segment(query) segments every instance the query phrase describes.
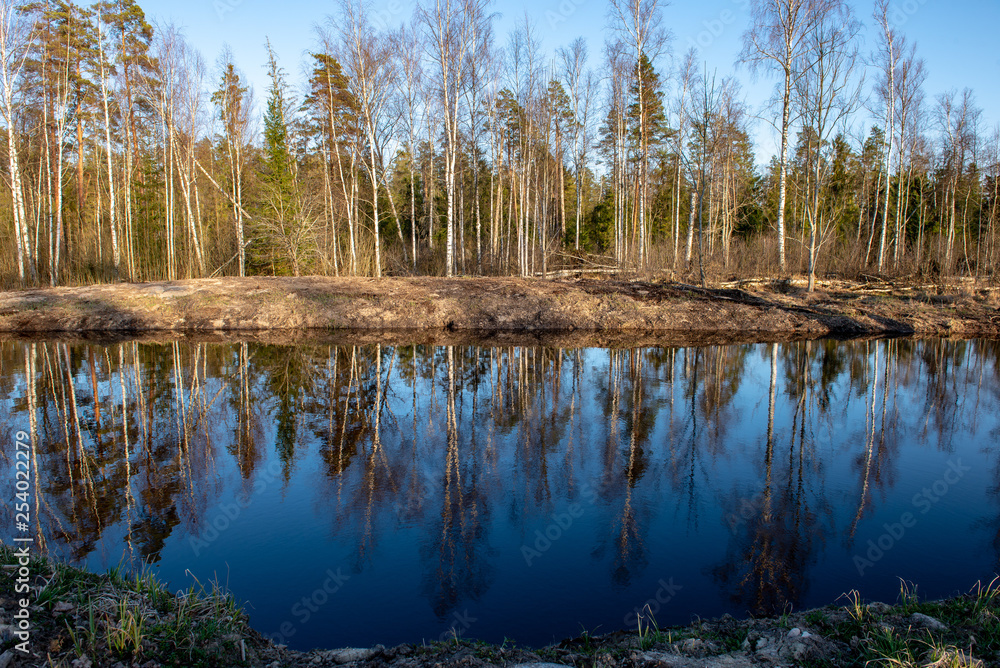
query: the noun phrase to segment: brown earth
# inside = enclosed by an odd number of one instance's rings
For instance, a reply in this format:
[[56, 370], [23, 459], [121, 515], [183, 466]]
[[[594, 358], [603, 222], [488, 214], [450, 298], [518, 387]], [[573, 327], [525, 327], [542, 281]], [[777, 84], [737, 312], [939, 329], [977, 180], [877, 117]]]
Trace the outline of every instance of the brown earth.
[[711, 289], [672, 283], [583, 278], [552, 280], [508, 278], [293, 278], [251, 277], [188, 280], [138, 284], [117, 284], [0, 292], [0, 335], [113, 336], [235, 338], [290, 342], [294, 337], [329, 338], [368, 336], [381, 341], [461, 342], [472, 336], [513, 344], [540, 336], [567, 345], [597, 344], [614, 345], [616, 341], [677, 342], [746, 339], [763, 340], [833, 336], [923, 335], [927, 336], [1000, 337], [1000, 291], [996, 288], [917, 286], [824, 282], [810, 295], [795, 281], [752, 281]]

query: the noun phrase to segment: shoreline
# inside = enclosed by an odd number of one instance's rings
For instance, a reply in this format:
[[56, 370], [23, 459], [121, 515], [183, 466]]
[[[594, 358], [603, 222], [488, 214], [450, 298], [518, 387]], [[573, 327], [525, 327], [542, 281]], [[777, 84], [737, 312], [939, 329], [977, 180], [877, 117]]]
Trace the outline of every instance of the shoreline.
[[978, 584], [968, 593], [940, 601], [920, 601], [907, 584], [902, 586], [897, 604], [865, 603], [854, 591], [841, 597], [843, 604], [767, 618], [736, 619], [728, 615], [712, 620], [697, 619], [685, 627], [657, 628], [651, 620], [637, 631], [620, 631], [598, 636], [586, 634], [536, 649], [460, 639], [387, 647], [324, 649], [300, 652], [275, 644], [250, 627], [245, 611], [217, 586], [172, 593], [150, 575], [128, 575], [116, 569], [100, 575], [34, 555], [31, 559], [31, 654], [15, 651], [13, 589], [15, 554], [11, 547], [0, 545], [0, 564], [4, 565], [0, 597], [0, 666], [7, 668], [45, 666], [131, 668], [158, 668], [162, 666], [280, 668], [328, 667], [346, 665], [370, 668], [427, 668], [445, 666], [548, 668], [555, 666], [630, 668], [748, 668], [761, 665], [861, 666], [872, 661], [900, 666], [983, 666], [1000, 664], [1000, 591], [997, 580], [985, 586]]
[[131, 336], [214, 336], [223, 340], [252, 337], [288, 339], [288, 332], [319, 338], [380, 332], [378, 338], [438, 340], [478, 338], [514, 339], [556, 335], [568, 342], [643, 337], [653, 340], [780, 340], [828, 337], [899, 336], [1000, 337], [1000, 288], [963, 286], [956, 288], [821, 281], [816, 292], [809, 294], [797, 282], [746, 281], [734, 287], [706, 289], [686, 284], [612, 279], [396, 278], [249, 277], [187, 280], [136, 284], [113, 284], [0, 292], [0, 336], [105, 335]]

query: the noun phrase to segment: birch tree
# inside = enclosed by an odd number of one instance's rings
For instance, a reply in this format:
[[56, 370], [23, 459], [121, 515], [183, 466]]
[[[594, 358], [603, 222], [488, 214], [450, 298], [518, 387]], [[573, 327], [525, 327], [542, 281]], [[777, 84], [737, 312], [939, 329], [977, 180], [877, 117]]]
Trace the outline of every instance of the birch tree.
[[789, 135], [792, 122], [792, 93], [802, 71], [796, 68], [796, 63], [808, 48], [808, 36], [816, 19], [815, 5], [817, 0], [751, 0], [751, 27], [744, 35], [740, 61], [747, 65], [753, 74], [772, 71], [778, 73], [779, 79], [776, 91], [780, 110], [779, 119], [775, 126], [780, 133], [777, 226], [780, 273], [786, 272], [786, 253], [785, 248], [786, 226], [785, 215], [786, 211]]
[[808, 195], [807, 216], [809, 227], [808, 266], [808, 292], [814, 292], [817, 257], [825, 235], [832, 221], [823, 221], [821, 206], [829, 163], [824, 157], [824, 146], [828, 144], [832, 134], [859, 106], [863, 81], [856, 76], [855, 68], [860, 58], [856, 41], [862, 26], [844, 0], [824, 0], [817, 7], [817, 18], [807, 36], [808, 49], [803, 55], [803, 75], [797, 81], [796, 91], [804, 125], [812, 131], [809, 135], [812, 140], [809, 148], [812, 172], [810, 180], [811, 191]]
[[636, 92], [638, 129], [638, 185], [636, 194], [639, 255], [638, 260], [640, 268], [645, 268], [648, 255], [646, 213], [647, 209], [651, 131], [647, 126], [652, 122], [649, 111], [650, 102], [655, 96], [655, 92], [645, 90], [649, 83], [645, 62], [651, 70], [667, 45], [669, 35], [663, 24], [661, 0], [610, 0], [614, 28], [618, 33], [622, 44], [627, 47]]
[[36, 263], [28, 227], [28, 222], [19, 156], [19, 144], [16, 133], [19, 116], [15, 111], [15, 106], [19, 105], [18, 86], [28, 57], [33, 34], [31, 17], [25, 16], [19, 11], [18, 3], [13, 0], [0, 0], [0, 83], [2, 99], [1, 113], [6, 126], [8, 161], [7, 181], [11, 191], [19, 277], [22, 284], [36, 280], [37, 274]]
[[575, 185], [575, 230], [574, 249], [580, 251], [580, 235], [583, 213], [583, 186], [589, 146], [592, 142], [591, 113], [597, 89], [597, 81], [593, 71], [587, 68], [588, 55], [586, 41], [582, 38], [576, 38], [567, 49], [561, 49], [562, 72], [570, 102], [573, 122], [571, 126], [572, 134], [571, 146]]
[[433, 85], [442, 111], [445, 140], [445, 181], [447, 204], [445, 273], [449, 278], [455, 274], [455, 236], [457, 193], [456, 167], [460, 148], [461, 86], [469, 68], [469, 62], [478, 20], [485, 15], [490, 0], [434, 0], [417, 8], [417, 16], [424, 30], [429, 52], [428, 56], [436, 70]]
[[233, 63], [231, 51], [226, 47], [219, 58], [220, 80], [219, 88], [210, 97], [216, 106], [219, 120], [222, 126], [222, 140], [229, 168], [230, 191], [228, 195], [231, 204], [236, 235], [238, 266], [238, 276], [246, 276], [246, 242], [243, 200], [244, 171], [252, 105], [252, 96], [249, 88], [243, 84], [241, 75]]
[[[372, 190], [371, 198], [375, 255], [373, 276], [382, 277], [382, 249], [378, 193], [384, 181], [384, 166], [383, 149], [393, 132], [389, 111], [389, 98], [396, 84], [397, 68], [394, 50], [386, 35], [376, 31], [367, 18], [372, 9], [366, 0], [342, 0], [337, 25], [339, 30], [343, 54], [342, 65], [355, 99], [367, 146], [367, 168]], [[398, 216], [394, 216], [401, 244], [404, 244]], [[386, 186], [387, 195], [391, 198], [391, 190]]]
[[887, 144], [885, 148], [885, 193], [877, 264], [879, 272], [883, 270], [885, 260], [892, 179], [892, 166], [895, 126], [896, 99], [895, 94], [895, 77], [903, 46], [902, 40], [893, 27], [889, 17], [889, 0], [877, 0], [874, 15], [881, 31], [882, 42], [877, 56], [883, 75], [878, 87], [878, 92], [885, 105], [885, 116], [886, 120], [885, 135]]

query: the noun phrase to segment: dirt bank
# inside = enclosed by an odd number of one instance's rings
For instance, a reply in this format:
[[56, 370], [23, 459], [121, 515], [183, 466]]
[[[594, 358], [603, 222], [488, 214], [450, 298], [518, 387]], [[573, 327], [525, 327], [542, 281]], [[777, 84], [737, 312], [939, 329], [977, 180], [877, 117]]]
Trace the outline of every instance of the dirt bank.
[[878, 335], [1000, 336], [1000, 295], [996, 288], [966, 288], [949, 292], [933, 286], [862, 285], [840, 282], [823, 283], [815, 293], [808, 294], [795, 282], [757, 282], [706, 290], [684, 284], [585, 278], [553, 280], [502, 278], [262, 278], [252, 277], [43, 289], [0, 293], [0, 332], [6, 334], [212, 332], [247, 334], [272, 330], [401, 330], [429, 332], [612, 333], [642, 334], [676, 332], [764, 338]]

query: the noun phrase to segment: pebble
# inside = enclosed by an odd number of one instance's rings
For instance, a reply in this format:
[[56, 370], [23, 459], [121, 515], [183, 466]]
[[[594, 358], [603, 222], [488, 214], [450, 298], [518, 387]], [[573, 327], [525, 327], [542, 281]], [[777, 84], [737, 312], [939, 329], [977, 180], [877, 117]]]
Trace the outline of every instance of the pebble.
[[342, 649], [331, 650], [325, 653], [325, 658], [340, 664], [350, 663], [365, 660], [375, 655], [376, 651], [370, 648], [340, 648]]
[[798, 637], [802, 634], [801, 630], [797, 627], [795, 627], [790, 630], [787, 635], [790, 638], [794, 638]]
[[932, 630], [945, 631], [949, 628], [944, 623], [930, 616], [920, 613], [915, 613], [910, 616], [910, 621], [915, 624]]

